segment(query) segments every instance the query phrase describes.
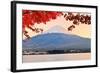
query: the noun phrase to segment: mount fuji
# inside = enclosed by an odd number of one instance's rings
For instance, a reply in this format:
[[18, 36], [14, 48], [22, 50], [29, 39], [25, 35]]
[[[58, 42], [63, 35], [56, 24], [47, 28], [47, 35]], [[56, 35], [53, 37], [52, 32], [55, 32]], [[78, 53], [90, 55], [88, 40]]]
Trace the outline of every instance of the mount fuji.
[[56, 50], [71, 50], [69, 49], [78, 50], [84, 51], [89, 50], [90, 52], [91, 44], [91, 39], [87, 38], [85, 38], [75, 35], [68, 34], [62, 33], [58, 32], [60, 33], [55, 32], [57, 33], [47, 33], [35, 36], [29, 39], [27, 39], [23, 40], [22, 46], [24, 50], [26, 49], [30, 49], [40, 51]]

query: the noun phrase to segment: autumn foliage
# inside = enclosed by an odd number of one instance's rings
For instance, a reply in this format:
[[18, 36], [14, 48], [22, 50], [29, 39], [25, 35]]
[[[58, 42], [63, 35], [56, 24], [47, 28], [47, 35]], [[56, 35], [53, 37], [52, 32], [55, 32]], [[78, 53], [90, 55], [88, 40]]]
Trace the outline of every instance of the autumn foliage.
[[43, 31], [43, 29], [37, 28], [32, 28], [32, 27], [35, 23], [39, 24], [42, 23], [47, 24], [45, 23], [51, 20], [58, 18], [56, 17], [62, 15], [62, 12], [58, 12], [46, 11], [37, 11], [27, 10], [23, 10], [22, 16], [24, 17], [22, 19], [23, 21], [22, 25], [23, 23], [23, 32], [25, 36], [29, 38], [30, 36], [26, 34], [28, 33], [25, 29], [26, 27], [30, 29], [34, 32], [39, 33], [37, 32]]
[[91, 16], [89, 15], [79, 14], [81, 13], [74, 14], [70, 12], [68, 12], [68, 13], [64, 15], [64, 17], [66, 20], [67, 21], [72, 21], [73, 22], [73, 26], [72, 24], [68, 29], [68, 31], [73, 31], [71, 30], [77, 26], [75, 25], [84, 24], [90, 25], [91, 23]]
[[50, 21], [55, 19], [59, 16], [63, 16], [64, 17], [66, 21], [72, 21], [73, 22], [73, 26], [72, 24], [68, 29], [67, 27], [68, 31], [73, 31], [71, 30], [77, 26], [75, 25], [79, 25], [81, 23], [90, 25], [88, 24], [91, 24], [91, 16], [87, 15], [83, 15], [78, 13], [75, 15], [73, 13], [69, 12], [65, 14], [62, 13], [64, 12], [60, 12], [48, 11], [39, 11], [27, 10], [23, 10], [22, 13], [22, 22], [23, 26], [22, 24], [23, 28], [23, 33], [27, 38], [31, 38], [30, 37], [27, 33], [29, 32], [25, 30], [27, 29], [25, 29], [26, 27], [30, 29], [34, 32], [39, 33], [39, 32], [43, 32], [43, 29], [39, 28], [33, 28], [34, 24], [38, 24], [43, 23], [45, 24]]

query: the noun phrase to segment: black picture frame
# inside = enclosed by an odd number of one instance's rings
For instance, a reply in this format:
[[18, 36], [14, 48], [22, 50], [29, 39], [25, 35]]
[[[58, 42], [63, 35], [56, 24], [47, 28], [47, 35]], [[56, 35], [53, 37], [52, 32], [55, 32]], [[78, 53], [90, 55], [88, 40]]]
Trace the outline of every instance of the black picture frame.
[[[98, 30], [97, 32], [98, 24], [98, 7], [97, 6], [85, 5], [79, 5], [75, 4], [77, 5], [71, 4], [65, 4], [51, 3], [36, 2], [19, 1], [12, 1], [11, 4], [11, 71], [14, 72], [18, 72], [33, 71], [37, 71], [48, 70], [63, 69], [69, 69], [78, 68], [82, 68], [97, 67], [98, 65], [98, 48], [97, 50], [98, 46], [97, 48], [98, 44], [98, 42], [97, 44], [98, 40], [98, 36], [97, 38], [98, 34]], [[59, 67], [47, 68], [31, 69], [23, 69], [17, 70], [16, 67], [17, 66], [16, 61], [17, 57], [16, 59], [16, 39], [17, 41], [16, 36], [16, 11], [17, 7], [15, 6], [18, 4], [28, 4], [43, 5], [47, 5], [58, 6], [62, 6], [75, 7], [88, 8], [92, 8], [96, 9], [96, 16], [95, 14], [96, 18], [95, 21], [96, 19], [96, 24], [95, 22], [96, 26], [96, 40], [95, 38], [96, 44], [96, 54], [95, 63], [96, 61], [95, 65], [91, 65], [79, 66], [63, 67]]]

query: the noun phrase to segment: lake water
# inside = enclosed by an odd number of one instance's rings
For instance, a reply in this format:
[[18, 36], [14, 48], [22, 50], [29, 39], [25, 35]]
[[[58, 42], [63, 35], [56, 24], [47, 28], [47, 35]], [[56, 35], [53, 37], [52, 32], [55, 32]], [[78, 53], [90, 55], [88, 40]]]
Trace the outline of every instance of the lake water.
[[59, 54], [45, 55], [23, 55], [23, 63], [37, 62], [41, 62], [54, 61], [63, 61], [76, 60], [86, 60], [91, 59], [91, 53], [72, 53], [70, 54]]

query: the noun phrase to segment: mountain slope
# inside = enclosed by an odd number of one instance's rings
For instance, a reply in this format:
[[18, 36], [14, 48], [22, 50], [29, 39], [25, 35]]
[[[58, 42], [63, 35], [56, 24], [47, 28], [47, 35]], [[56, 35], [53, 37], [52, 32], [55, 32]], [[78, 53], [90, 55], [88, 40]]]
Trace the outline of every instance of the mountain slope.
[[91, 42], [89, 38], [85, 38], [78, 36], [69, 34], [59, 33], [46, 33], [48, 34], [44, 34], [38, 35], [34, 37], [33, 37], [30, 39], [23, 40], [23, 49], [31, 49], [41, 51], [56, 50], [62, 50], [77, 49], [86, 50], [90, 50], [91, 46]]

